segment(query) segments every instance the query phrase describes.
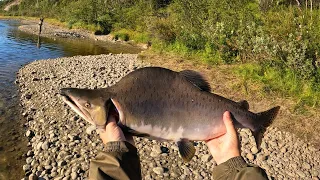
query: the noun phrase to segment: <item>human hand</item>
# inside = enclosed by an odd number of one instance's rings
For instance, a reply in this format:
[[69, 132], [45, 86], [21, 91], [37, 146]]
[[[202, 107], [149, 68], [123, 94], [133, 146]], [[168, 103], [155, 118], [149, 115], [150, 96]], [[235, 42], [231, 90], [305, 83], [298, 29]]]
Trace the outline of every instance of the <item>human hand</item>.
[[206, 142], [207, 145], [211, 154], [218, 165], [224, 162], [225, 162], [231, 158], [235, 157], [240, 156], [239, 142], [238, 139], [237, 133], [235, 129], [229, 112], [227, 110], [223, 115], [223, 121], [226, 127], [226, 134], [223, 135], [217, 138], [211, 139], [207, 141]]
[[106, 129], [105, 127], [105, 132], [101, 132], [99, 135], [103, 142], [105, 144], [112, 141], [126, 141], [132, 144], [133, 145], [135, 145], [133, 138], [131, 135], [124, 134], [120, 127], [117, 125], [116, 116], [112, 114], [111, 113], [108, 117], [107, 122]]

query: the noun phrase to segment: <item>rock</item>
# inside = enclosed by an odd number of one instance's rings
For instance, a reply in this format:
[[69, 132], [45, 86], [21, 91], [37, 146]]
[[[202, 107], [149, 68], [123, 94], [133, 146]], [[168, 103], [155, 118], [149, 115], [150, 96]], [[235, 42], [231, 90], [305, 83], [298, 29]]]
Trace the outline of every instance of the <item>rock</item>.
[[[311, 173], [311, 175], [315, 177], [315, 176], [319, 176], [319, 172], [315, 171], [317, 170], [312, 170]], [[320, 172], [320, 169], [319, 170]]]
[[301, 178], [305, 178], [306, 176], [304, 172], [300, 170], [297, 170], [296, 172], [300, 177]]
[[159, 155], [159, 153], [155, 152], [151, 152], [150, 155], [152, 157], [158, 157]]
[[73, 180], [77, 179], [78, 175], [76, 172], [72, 172], [71, 175], [71, 179]]
[[161, 167], [155, 167], [154, 169], [153, 167], [153, 172], [159, 175], [162, 175], [164, 173], [164, 169]]
[[44, 150], [48, 150], [49, 148], [49, 144], [46, 140], [43, 144], [42, 142], [41, 148]]
[[162, 153], [161, 147], [158, 145], [154, 145], [152, 149], [152, 153], [153, 152], [160, 154]]
[[33, 174], [30, 174], [28, 178], [30, 180], [38, 180], [38, 179], [37, 175]]
[[59, 167], [67, 165], [67, 162], [64, 160], [62, 160], [58, 162], [58, 165]]
[[31, 163], [33, 159], [34, 158], [29, 157], [27, 159], [26, 157], [26, 162], [27, 164], [31, 164]]
[[33, 136], [33, 132], [30, 130], [29, 129], [26, 133], [26, 137], [31, 138]]
[[280, 150], [280, 152], [285, 153], [287, 152], [287, 148], [286, 147], [282, 147]]
[[25, 172], [30, 170], [31, 166], [29, 165], [23, 165], [23, 169]]
[[48, 170], [51, 170], [52, 168], [52, 166], [50, 165], [46, 165], [44, 168]]
[[305, 162], [303, 162], [302, 165], [303, 168], [307, 170], [310, 170], [311, 168], [310, 164], [309, 164]]
[[32, 94], [26, 94], [25, 97], [27, 100], [30, 100], [32, 96]]
[[208, 154], [206, 154], [201, 157], [201, 161], [205, 163], [211, 160], [212, 159], [212, 155]]
[[41, 149], [43, 142], [39, 142], [36, 147], [37, 150], [41, 150]]
[[253, 146], [251, 149], [252, 154], [257, 154], [258, 152], [258, 150], [256, 146]]
[[33, 156], [34, 155], [33, 151], [29, 150], [26, 155], [29, 157], [29, 156]]
[[250, 160], [251, 161], [255, 160], [254, 159], [254, 155], [250, 153], [249, 152], [246, 156], [246, 158]]
[[96, 126], [92, 125], [90, 126], [86, 129], [86, 133], [89, 135], [91, 135], [96, 128]]

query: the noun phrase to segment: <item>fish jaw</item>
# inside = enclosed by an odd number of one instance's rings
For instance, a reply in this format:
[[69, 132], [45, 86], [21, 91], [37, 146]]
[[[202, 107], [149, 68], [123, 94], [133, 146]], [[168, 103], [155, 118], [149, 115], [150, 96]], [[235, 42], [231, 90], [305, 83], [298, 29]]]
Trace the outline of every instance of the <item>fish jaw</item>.
[[92, 119], [88, 114], [88, 113], [83, 112], [71, 98], [67, 96], [62, 96], [62, 100], [68, 105], [70, 106], [72, 110], [76, 112], [78, 115], [91, 124], [95, 125], [95, 124]]

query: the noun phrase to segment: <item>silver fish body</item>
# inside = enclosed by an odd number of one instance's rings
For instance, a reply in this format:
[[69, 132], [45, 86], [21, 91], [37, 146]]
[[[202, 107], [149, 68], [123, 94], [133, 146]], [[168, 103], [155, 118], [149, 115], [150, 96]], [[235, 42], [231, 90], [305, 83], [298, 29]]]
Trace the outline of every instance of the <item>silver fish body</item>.
[[[188, 161], [193, 157], [190, 153], [194, 153], [188, 140], [208, 140], [225, 134], [226, 129], [222, 120], [222, 116], [225, 111], [231, 112], [234, 124], [238, 128], [250, 128], [260, 143], [265, 127], [269, 126], [279, 111], [279, 106], [264, 112], [258, 113], [249, 112], [248, 102], [244, 101], [239, 103], [228, 99], [210, 92], [210, 87], [198, 72], [188, 71], [177, 72], [162, 68], [154, 67], [149, 67], [136, 70], [123, 78], [113, 86], [105, 89], [90, 90], [72, 89], [65, 89], [63, 94], [72, 97], [73, 101], [88, 99], [86, 102], [93, 106], [92, 99], [99, 99], [106, 104], [104, 110], [114, 106], [119, 113], [119, 120], [118, 124], [125, 130], [138, 136], [149, 136], [153, 138], [165, 140], [172, 140], [178, 142], [187, 142], [180, 147], [190, 149], [184, 154], [180, 154]], [[106, 122], [106, 117], [100, 120], [100, 125]], [[106, 115], [109, 110], [105, 110]], [[93, 123], [96, 120], [92, 118]]]

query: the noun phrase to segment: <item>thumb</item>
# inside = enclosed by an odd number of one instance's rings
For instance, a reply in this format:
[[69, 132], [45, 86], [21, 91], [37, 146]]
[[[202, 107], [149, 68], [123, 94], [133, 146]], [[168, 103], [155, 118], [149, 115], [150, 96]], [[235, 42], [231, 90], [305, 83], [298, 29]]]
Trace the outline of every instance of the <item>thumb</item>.
[[223, 120], [226, 127], [226, 129], [227, 133], [231, 133], [235, 134], [236, 131], [234, 127], [233, 122], [231, 118], [231, 115], [229, 111], [226, 111], [223, 115]]

